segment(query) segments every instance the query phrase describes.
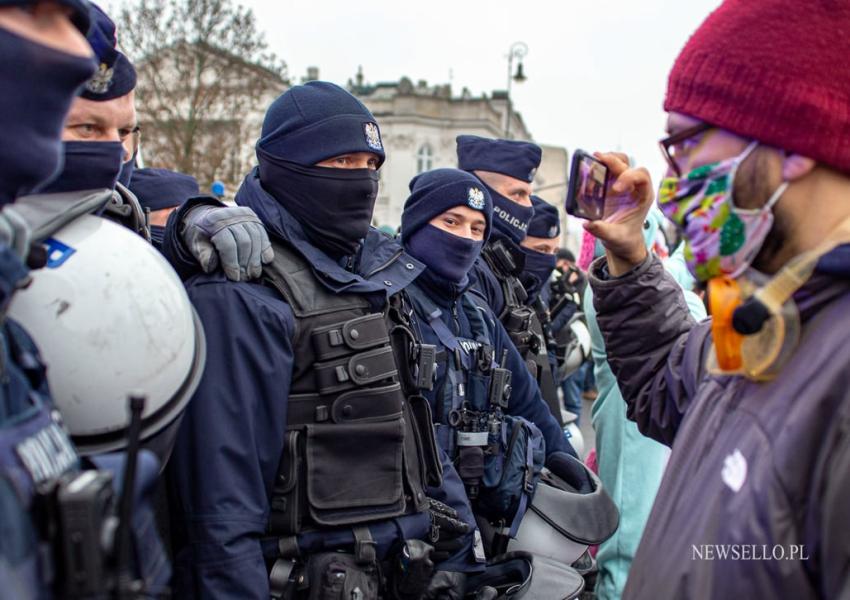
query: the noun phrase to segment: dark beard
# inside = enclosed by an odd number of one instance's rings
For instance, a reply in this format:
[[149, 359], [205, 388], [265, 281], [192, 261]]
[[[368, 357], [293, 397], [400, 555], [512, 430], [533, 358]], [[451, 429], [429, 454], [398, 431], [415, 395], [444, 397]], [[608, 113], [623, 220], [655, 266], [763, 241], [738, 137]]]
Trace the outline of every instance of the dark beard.
[[788, 227], [782, 214], [777, 212], [774, 206], [774, 223], [763, 244], [760, 250], [753, 261], [752, 266], [757, 270], [764, 273], [771, 273], [775, 270], [770, 265], [786, 245], [788, 237], [787, 235]]
[[[751, 155], [741, 164], [735, 177], [733, 193], [733, 200], [736, 206], [743, 209], [759, 209], [765, 205], [781, 182], [774, 185], [770, 180], [771, 169], [768, 160], [768, 153], [761, 147], [757, 147]], [[786, 245], [787, 240], [788, 224], [782, 214], [777, 210], [778, 204], [773, 207], [774, 223], [763, 244], [752, 263], [752, 267], [761, 272], [771, 273], [770, 264]]]

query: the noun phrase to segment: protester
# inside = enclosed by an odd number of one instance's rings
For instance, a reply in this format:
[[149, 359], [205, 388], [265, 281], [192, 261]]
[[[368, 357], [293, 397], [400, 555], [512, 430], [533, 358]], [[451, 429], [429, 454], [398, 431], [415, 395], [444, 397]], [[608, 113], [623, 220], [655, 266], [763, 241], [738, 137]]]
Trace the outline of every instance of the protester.
[[645, 169], [632, 169], [614, 154], [600, 155], [615, 180], [612, 191], [634, 202], [614, 219], [585, 225], [605, 245], [607, 255], [592, 264], [590, 278], [599, 326], [630, 417], [644, 434], [673, 449], [623, 593], [623, 598], [840, 598], [850, 591], [846, 533], [850, 517], [850, 405], [846, 343], [850, 296], [847, 292], [850, 203], [850, 152], [845, 141], [850, 133], [847, 72], [839, 68], [850, 46], [841, 28], [850, 18], [850, 6], [834, 3], [759, 2], [727, 0], [693, 34], [670, 73], [665, 104], [669, 136], [661, 142], [670, 167], [659, 196], [660, 208], [681, 227], [686, 241], [684, 256], [696, 278], [707, 282], [713, 320], [697, 324], [689, 314], [679, 286], [646, 249], [641, 228], [653, 198], [651, 181]]
[[[669, 448], [641, 434], [634, 422], [627, 419], [626, 406], [608, 362], [604, 339], [597, 323], [592, 291], [588, 286], [584, 298], [583, 306], [592, 341], [592, 360], [590, 364], [594, 371], [599, 393], [593, 404], [591, 414], [596, 443], [598, 474], [620, 511], [620, 523], [617, 531], [611, 538], [600, 545], [597, 557], [599, 569], [596, 592], [600, 600], [616, 599], [621, 597], [631, 565], [657, 492], [669, 455]], [[664, 262], [665, 269], [679, 274], [677, 281], [681, 286], [691, 315], [698, 322], [706, 317], [704, 303], [690, 290], [695, 282], [689, 272], [676, 268], [684, 262], [681, 250]], [[648, 249], [653, 247], [656, 234], [665, 217], [654, 207], [646, 218], [644, 229], [644, 239]], [[600, 243], [598, 251], [599, 257], [605, 252]]]

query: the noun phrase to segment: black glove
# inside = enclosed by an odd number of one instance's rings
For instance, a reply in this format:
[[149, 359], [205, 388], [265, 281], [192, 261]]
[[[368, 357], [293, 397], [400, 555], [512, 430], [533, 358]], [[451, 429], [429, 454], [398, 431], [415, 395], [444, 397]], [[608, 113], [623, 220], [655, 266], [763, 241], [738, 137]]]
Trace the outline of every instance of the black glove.
[[553, 474], [562, 479], [579, 493], [586, 494], [595, 491], [595, 484], [585, 465], [576, 458], [565, 452], [554, 452], [546, 458], [545, 465]]
[[466, 573], [447, 571], [437, 571], [432, 578], [424, 595], [422, 600], [460, 600], [465, 596], [466, 582]]
[[470, 525], [458, 519], [458, 512], [447, 505], [429, 498], [429, 510], [431, 521], [431, 529], [428, 542], [435, 548], [431, 556], [434, 563], [439, 564], [447, 560], [461, 549], [464, 544], [463, 538], [472, 531]]

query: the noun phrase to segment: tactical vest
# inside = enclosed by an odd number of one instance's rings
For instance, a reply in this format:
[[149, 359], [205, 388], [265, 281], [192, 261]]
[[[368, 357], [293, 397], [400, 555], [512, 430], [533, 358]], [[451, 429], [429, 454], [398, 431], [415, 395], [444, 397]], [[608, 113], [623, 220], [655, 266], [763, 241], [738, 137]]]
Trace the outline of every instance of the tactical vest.
[[427, 510], [424, 485], [440, 485], [439, 474], [434, 474], [435, 448], [428, 449], [427, 435], [433, 439], [433, 423], [416, 417], [417, 409], [402, 390], [396, 356], [403, 353], [393, 348], [391, 311], [375, 312], [363, 295], [331, 292], [321, 284], [309, 263], [289, 246], [274, 242], [275, 260], [264, 268], [264, 281], [278, 291], [288, 303], [296, 320], [293, 347], [294, 364], [288, 400], [287, 425], [284, 449], [271, 497], [270, 533], [284, 537], [328, 527], [356, 525], [370, 521], [383, 520]]
[[553, 374], [548, 360], [546, 334], [540, 319], [535, 309], [527, 305], [528, 295], [518, 276], [522, 269], [522, 256], [500, 239], [485, 245], [481, 255], [498, 280], [504, 295], [504, 309], [498, 317], [523, 358], [530, 372], [537, 382], [543, 397], [556, 421], [562, 426], [564, 425]]
[[57, 536], [48, 523], [55, 523], [45, 497], [62, 476], [77, 469], [79, 462], [76, 452], [55, 410], [39, 390], [45, 385], [45, 371], [32, 341], [14, 322], [8, 321], [1, 327], [0, 346], [2, 380], [0, 392], [0, 524], [4, 537], [0, 547], [0, 579], [4, 585], [3, 597], [28, 598], [45, 597], [56, 576]]
[[415, 283], [411, 285], [410, 297], [420, 318], [426, 320], [444, 347], [445, 374], [442, 384], [435, 397], [437, 432], [441, 445], [453, 461], [476, 512], [486, 518], [511, 524], [509, 531], [514, 534], [533, 494], [545, 457], [545, 443], [541, 432], [535, 425], [522, 418], [507, 413], [511, 392], [511, 371], [505, 368], [506, 349], [500, 357], [495, 357], [491, 342], [494, 323], [490, 325], [485, 317], [489, 310], [483, 302], [477, 303], [472, 294], [463, 294], [460, 303], [472, 331], [472, 340], [460, 340], [441, 318], [442, 311]]

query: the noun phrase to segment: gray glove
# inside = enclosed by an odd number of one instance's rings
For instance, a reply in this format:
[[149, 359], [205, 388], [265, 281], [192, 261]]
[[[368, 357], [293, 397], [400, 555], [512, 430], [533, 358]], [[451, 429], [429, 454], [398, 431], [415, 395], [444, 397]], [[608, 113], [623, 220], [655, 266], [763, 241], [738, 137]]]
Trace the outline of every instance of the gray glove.
[[464, 597], [466, 589], [466, 573], [447, 571], [436, 571], [431, 580], [423, 596], [423, 600], [460, 600]]
[[227, 278], [233, 281], [246, 281], [260, 277], [263, 265], [273, 261], [274, 253], [264, 226], [252, 209], [245, 207], [230, 207], [200, 206], [190, 210], [185, 216], [181, 226], [182, 238], [188, 250], [198, 262], [205, 274], [216, 270], [220, 265]]
[[25, 263], [29, 252], [32, 232], [28, 224], [12, 205], [6, 205], [0, 212], [0, 245], [4, 245], [9, 246]]

